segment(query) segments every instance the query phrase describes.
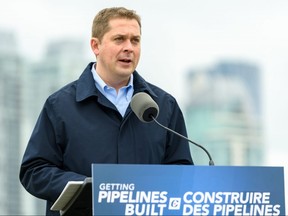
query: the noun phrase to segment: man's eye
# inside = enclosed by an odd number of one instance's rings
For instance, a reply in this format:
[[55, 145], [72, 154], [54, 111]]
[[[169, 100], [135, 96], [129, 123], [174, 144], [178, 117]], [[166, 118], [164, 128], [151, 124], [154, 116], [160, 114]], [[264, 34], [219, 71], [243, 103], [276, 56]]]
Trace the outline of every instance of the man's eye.
[[117, 38], [115, 38], [115, 41], [122, 41], [124, 39], [120, 37]]
[[140, 39], [138, 38], [134, 38], [133, 40], [132, 38], [132, 43], [136, 44], [140, 43]]

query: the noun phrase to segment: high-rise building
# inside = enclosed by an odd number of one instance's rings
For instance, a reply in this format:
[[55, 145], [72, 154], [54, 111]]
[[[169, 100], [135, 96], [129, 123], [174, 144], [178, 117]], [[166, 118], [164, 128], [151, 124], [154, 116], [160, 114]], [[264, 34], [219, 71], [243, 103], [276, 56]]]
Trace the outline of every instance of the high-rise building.
[[[49, 95], [57, 90], [61, 87], [73, 81], [78, 78], [88, 63], [87, 60], [87, 56], [85, 52], [85, 47], [83, 42], [79, 39], [72, 40], [67, 39], [65, 40], [60, 40], [54, 41], [49, 43], [46, 49], [42, 60], [30, 66], [29, 74], [26, 86], [30, 87], [30, 93], [28, 94], [26, 99], [27, 101], [32, 99], [34, 102], [30, 112], [33, 116], [33, 122], [37, 118], [42, 107], [45, 101]], [[31, 99], [31, 94], [33, 96]]]
[[49, 44], [47, 48], [46, 53], [41, 62], [32, 62], [28, 59], [24, 59], [19, 53], [17, 49], [17, 41], [14, 33], [8, 32], [0, 31], [0, 128], [0, 166], [1, 170], [0, 175], [1, 182], [0, 187], [0, 215], [45, 215], [45, 202], [30, 195], [21, 185], [19, 179], [19, 170], [22, 157], [38, 116], [47, 97], [65, 84], [78, 78], [88, 63], [87, 58], [86, 49], [81, 39], [74, 40], [56, 41]]
[[[229, 62], [223, 62], [210, 69], [199, 70], [195, 69], [188, 72], [186, 85], [187, 96], [187, 105], [185, 111], [185, 117], [187, 125], [188, 136], [197, 143], [204, 145], [212, 155], [215, 164], [220, 165], [259, 165], [263, 164], [264, 152], [263, 153], [264, 145], [262, 137], [261, 116], [261, 87], [260, 72], [257, 66], [249, 63]], [[191, 146], [191, 150], [195, 164], [208, 164], [208, 160], [204, 152], [195, 147]]]
[[[69, 82], [71, 82], [78, 78], [86, 66], [87, 62], [87, 56], [85, 52], [85, 47], [81, 39], [73, 40], [72, 39], [63, 41], [61, 40], [55, 41], [48, 44], [45, 54], [40, 62], [33, 63], [27, 66], [27, 72], [23, 78], [23, 103], [22, 112], [25, 113], [22, 122], [23, 127], [22, 146], [23, 151], [24, 151], [38, 117], [46, 99], [51, 94]], [[23, 208], [23, 212], [29, 212], [29, 214], [42, 215], [45, 213], [45, 202], [34, 197], [30, 196], [26, 192], [24, 196], [29, 201]], [[24, 207], [29, 205], [28, 209]]]
[[1, 170], [0, 175], [1, 182], [0, 187], [0, 215], [19, 215], [21, 204], [19, 193], [20, 193], [20, 185], [17, 173], [19, 169], [20, 136], [21, 132], [21, 87], [22, 86], [20, 73], [22, 65], [16, 49], [17, 45], [15, 35], [9, 32], [0, 32], [0, 107], [0, 167]]

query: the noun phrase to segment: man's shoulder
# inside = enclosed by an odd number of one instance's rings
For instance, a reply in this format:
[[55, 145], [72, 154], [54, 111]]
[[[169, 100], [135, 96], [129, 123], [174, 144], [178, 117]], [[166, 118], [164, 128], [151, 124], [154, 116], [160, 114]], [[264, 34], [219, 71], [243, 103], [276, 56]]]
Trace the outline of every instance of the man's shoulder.
[[174, 96], [167, 91], [162, 88], [161, 87], [154, 84], [152, 84], [148, 82], [147, 83], [152, 91], [156, 94], [154, 95], [157, 95], [157, 97], [162, 98], [164, 98], [170, 100], [175, 101], [175, 100]]
[[143, 91], [147, 91], [153, 98], [153, 96], [157, 98], [157, 97], [170, 99], [174, 100], [174, 97], [169, 93], [165, 90], [159, 86], [152, 83], [148, 81], [147, 81], [136, 72], [137, 73], [134, 73], [136, 80], [135, 87], [136, 92]]
[[83, 95], [81, 94], [85, 93], [90, 92], [94, 90], [94, 84], [93, 80], [92, 75], [90, 72], [91, 68], [91, 63], [89, 63], [89, 64], [85, 69], [77, 80], [72, 81], [69, 83], [60, 88], [49, 96], [48, 99], [51, 100], [62, 100], [64, 101], [70, 98], [74, 100], [78, 99], [77, 98], [77, 94]]
[[47, 100], [51, 102], [62, 101], [66, 101], [67, 99], [72, 98], [75, 100], [76, 90], [78, 79], [67, 84], [56, 91], [49, 96]]

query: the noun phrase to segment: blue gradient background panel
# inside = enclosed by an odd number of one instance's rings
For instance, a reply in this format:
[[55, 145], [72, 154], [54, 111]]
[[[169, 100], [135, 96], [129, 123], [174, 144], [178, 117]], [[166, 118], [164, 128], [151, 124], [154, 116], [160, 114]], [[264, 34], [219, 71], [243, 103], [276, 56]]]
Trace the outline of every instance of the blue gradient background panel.
[[179, 165], [132, 165], [92, 164], [93, 192], [93, 215], [252, 215], [285, 215], [284, 180], [284, 171], [283, 167], [252, 167], [230, 166], [201, 166]]

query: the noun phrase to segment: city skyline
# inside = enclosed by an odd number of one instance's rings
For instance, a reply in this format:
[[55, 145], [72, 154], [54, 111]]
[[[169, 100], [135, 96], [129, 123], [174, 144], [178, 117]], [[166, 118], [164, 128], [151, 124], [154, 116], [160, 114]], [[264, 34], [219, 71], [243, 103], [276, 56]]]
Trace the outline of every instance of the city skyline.
[[[160, 10], [165, 1], [139, 3], [132, 1], [98, 1], [94, 7], [88, 5], [94, 5], [92, 1], [84, 5], [79, 1], [69, 2], [65, 0], [60, 2], [43, 0], [39, 1], [29, 0], [24, 2], [15, 0], [9, 1], [1, 0], [2, 6], [0, 10], [1, 14], [0, 25], [1, 29], [15, 32], [18, 39], [18, 49], [22, 55], [32, 59], [38, 59], [44, 56], [44, 51], [49, 41], [67, 37], [80, 38], [87, 42], [86, 47], [88, 59], [94, 60], [89, 47], [90, 28], [92, 20], [97, 11], [108, 6], [124, 6], [135, 9], [141, 16], [143, 24], [142, 55], [138, 69], [146, 77], [152, 82], [159, 85], [173, 94], [181, 103], [185, 96], [184, 90], [181, 86], [183, 79], [182, 74], [190, 68], [200, 67], [204, 65], [211, 65], [223, 59], [233, 59], [256, 62], [263, 72], [263, 108], [266, 137], [270, 154], [268, 154], [269, 160], [268, 165], [287, 165], [285, 157], [288, 151], [287, 143], [288, 139], [285, 135], [285, 129], [286, 125], [283, 119], [288, 120], [286, 112], [288, 105], [288, 101], [276, 96], [286, 91], [286, 86], [288, 66], [286, 61], [288, 54], [288, 31], [285, 27], [288, 23], [288, 2], [282, 0], [276, 1], [268, 0], [264, 2], [259, 0], [252, 1], [229, 1], [225, 0], [213, 1], [205, 0], [206, 4], [200, 1], [184, 1], [180, 3], [170, 2], [165, 2], [165, 10]], [[170, 15], [172, 11], [177, 14], [176, 18]], [[160, 13], [161, 19], [157, 18]], [[150, 4], [155, 6], [150, 8]], [[153, 65], [152, 70], [149, 65]], [[166, 79], [161, 79], [164, 75]], [[178, 13], [174, 11], [182, 11]]]
[[92, 61], [94, 60], [89, 47], [90, 30], [92, 21], [97, 11], [108, 6], [123, 6], [134, 9], [141, 15], [143, 27], [142, 44], [142, 56], [137, 70], [148, 80], [160, 86], [175, 96], [181, 105], [185, 102], [184, 74], [191, 68], [199, 68], [212, 65], [222, 60], [250, 61], [259, 65], [263, 75], [263, 89], [262, 87], [265, 141], [267, 148], [266, 166], [283, 166], [287, 169], [288, 138], [285, 136], [286, 128], [288, 101], [282, 94], [287, 90], [286, 83], [288, 75], [288, 31], [286, 27], [288, 23], [288, 2], [282, 0], [276, 1], [268, 0], [264, 2], [259, 0], [251, 1], [235, 1], [223, 0], [215, 1], [211, 0], [199, 1], [166, 2], [162, 0], [156, 2], [149, 0], [141, 3], [129, 0], [125, 1], [96, 1], [87, 1], [85, 5], [79, 1], [72, 2], [65, 0], [60, 2], [43, 0], [39, 1], [33, 0], [21, 1], [13, 0], [9, 1], [1, 0], [0, 15], [0, 31], [14, 32], [19, 46], [10, 48], [18, 51], [25, 59], [36, 61], [45, 57], [45, 51], [50, 41], [54, 41], [60, 38], [64, 40], [70, 38], [83, 40], [86, 45], [87, 58]]
[[[19, 152], [22, 152], [26, 145], [28, 139], [33, 128], [33, 125], [36, 120], [38, 116], [42, 106], [47, 96], [54, 92], [72, 79], [73, 75], [77, 77], [77, 72], [82, 70], [82, 62], [84, 65], [86, 61], [83, 57], [82, 59], [83, 53], [81, 53], [83, 43], [82, 45], [81, 41], [73, 41], [62, 43], [64, 42], [60, 40], [58, 41], [51, 42], [47, 48], [46, 54], [43, 59], [38, 62], [30, 62], [26, 60], [21, 56], [16, 53], [10, 53], [17, 57], [15, 63], [16, 67], [11, 67], [10, 62], [11, 63], [9, 55], [5, 56], [8, 53], [0, 49], [0, 54], [2, 57], [3, 62], [7, 61], [6, 67], [3, 68], [5, 73], [4, 76], [0, 74], [2, 79], [5, 78], [5, 74], [8, 74], [7, 72], [10, 72], [10, 75], [13, 75], [13, 80], [23, 84], [21, 86], [18, 90], [22, 94], [17, 94], [21, 103], [19, 106], [15, 107], [11, 105], [6, 106], [6, 110], [12, 109], [17, 110], [18, 115], [7, 115], [7, 117], [12, 117], [12, 119], [18, 119], [19, 121], [17, 125], [21, 128], [20, 132], [12, 134], [14, 135], [12, 136], [20, 139], [20, 142], [13, 142], [13, 145], [18, 149], [23, 149]], [[232, 155], [228, 155], [227, 148], [221, 147], [211, 146], [210, 142], [210, 148], [214, 149], [211, 154], [214, 155], [217, 162], [216, 165], [263, 165], [263, 161], [256, 159], [260, 157], [248, 159], [246, 158], [241, 159], [240, 155], [236, 157], [238, 160], [228, 160]], [[248, 65], [244, 63], [243, 66], [235, 64], [235, 62], [228, 62], [222, 63], [217, 67], [223, 68], [215, 74], [226, 72], [223, 69], [228, 67], [230, 72], [226, 75], [233, 76], [241, 71], [245, 73], [243, 77], [249, 78], [246, 75], [251, 71], [257, 72], [257, 67]], [[243, 102], [250, 104], [249, 100], [246, 102], [245, 101], [246, 96], [251, 97], [253, 92], [257, 92], [259, 87], [257, 83], [258, 81], [258, 76], [255, 76], [255, 79], [251, 80], [250, 86], [256, 84], [255, 89], [248, 95], [244, 92], [250, 88], [245, 87], [239, 92], [240, 89], [236, 86], [232, 86], [234, 85], [229, 81], [221, 84], [228, 85], [230, 90], [228, 91], [233, 91], [233, 89], [240, 94], [244, 93], [244, 97], [239, 98], [232, 95], [231, 95], [234, 99], [238, 100], [239, 99]], [[34, 209], [34, 211], [26, 208], [27, 204], [27, 197], [28, 193], [21, 187], [23, 192], [20, 200], [25, 200], [25, 204], [22, 205], [22, 209], [24, 209], [29, 214], [41, 213], [41, 209], [43, 207], [42, 202], [32, 202], [38, 200], [32, 197], [31, 196], [31, 201], [32, 201], [30, 209]], [[187, 118], [187, 126], [188, 132], [193, 132], [193, 137], [197, 137], [195, 133], [195, 128], [199, 127], [205, 127], [205, 125], [201, 119], [201, 114], [197, 117], [199, 120], [196, 125], [191, 125], [191, 121], [189, 124], [189, 118]], [[206, 163], [201, 153], [191, 146], [192, 156], [194, 152], [194, 160], [195, 164], [202, 165], [201, 161]], [[21, 182], [18, 182], [17, 171], [14, 166], [10, 169], [14, 171], [11, 172], [12, 176], [10, 181], [15, 183], [17, 180], [16, 184], [19, 188]], [[19, 77], [21, 78], [17, 80], [15, 70], [9, 71], [8, 68], [21, 68], [27, 72], [23, 75]], [[186, 88], [191, 87], [190, 91], [196, 95], [197, 93], [197, 89], [196, 85], [191, 86], [186, 83]], [[251, 153], [258, 155], [262, 158], [262, 152], [265, 151], [261, 149], [261, 153], [254, 150], [249, 146], [248, 148]], [[250, 140], [241, 138], [244, 142], [239, 145], [234, 151], [234, 153], [238, 151], [239, 153], [239, 147], [244, 146], [245, 142], [247, 142], [243, 140]], [[193, 104], [187, 111], [187, 107], [183, 107], [183, 111], [189, 116], [190, 111], [189, 109], [194, 107]], [[254, 108], [257, 108], [258, 101], [258, 97], [256, 93], [256, 98], [251, 101], [255, 101], [255, 105], [253, 105]], [[218, 104], [222, 101], [221, 97], [214, 98]], [[19, 195], [16, 195], [20, 192], [16, 192], [12, 194], [19, 200]], [[203, 94], [201, 97], [205, 97], [210, 98], [211, 91], [208, 95]], [[248, 84], [250, 79], [241, 81], [244, 84]], [[1, 39], [8, 38], [2, 33], [0, 36]], [[221, 96], [221, 90], [213, 96]], [[9, 41], [8, 39], [7, 44], [13, 45], [14, 41]], [[2, 123], [3, 128], [7, 131], [7, 125]], [[253, 129], [248, 127], [247, 133], [250, 129], [251, 130], [250, 134], [253, 134]], [[204, 143], [206, 147], [209, 147], [207, 139]], [[15, 152], [11, 152], [8, 156], [15, 156]], [[12, 135], [10, 132], [7, 132], [8, 136], [3, 137], [11, 137]], [[259, 149], [260, 146], [257, 147], [258, 143], [252, 143]], [[221, 136], [224, 138], [225, 136], [225, 130]], [[219, 87], [219, 79], [217, 82], [215, 79], [215, 83], [218, 83], [217, 86]], [[257, 116], [258, 111], [257, 109], [254, 112]], [[227, 155], [220, 156], [225, 152], [227, 153]], [[15, 86], [10, 86], [10, 88], [15, 89]], [[225, 93], [223, 98], [229, 99], [230, 97], [226, 98]], [[77, 50], [77, 52], [71, 52], [71, 50]], [[1, 112], [6, 111], [2, 107]], [[38, 208], [40, 212], [34, 212]], [[227, 103], [223, 103], [224, 106], [228, 105]], [[226, 162], [223, 161], [223, 158], [226, 158]], [[237, 68], [241, 69], [237, 73]], [[208, 133], [209, 128], [205, 129]], [[73, 67], [70, 66], [73, 61]], [[8, 82], [7, 86], [8, 88], [10, 82]], [[238, 120], [232, 118], [232, 123], [234, 120]], [[219, 126], [222, 127], [221, 124], [219, 121]], [[11, 94], [7, 94], [8, 98]], [[191, 131], [191, 126], [194, 127]], [[6, 200], [10, 205], [9, 200]], [[43, 64], [44, 59], [46, 63]], [[200, 87], [200, 91], [198, 94], [202, 91]], [[243, 89], [245, 91], [240, 93]], [[207, 121], [203, 121], [206, 123], [209, 123]], [[4, 145], [0, 147], [5, 148]], [[236, 69], [235, 74], [233, 71]], [[75, 61], [76, 58], [79, 61]], [[216, 69], [212, 69], [212, 73], [213, 71]], [[71, 73], [67, 73], [68, 70]], [[201, 107], [205, 109], [205, 106]], [[235, 149], [232, 146], [231, 149]], [[18, 150], [16, 154], [19, 154]], [[14, 190], [17, 187], [13, 187]], [[19, 115], [20, 119], [17, 118]], [[15, 100], [10, 100], [13, 102]], [[190, 96], [193, 98], [193, 95]], [[210, 138], [213, 140], [213, 137]], [[210, 72], [209, 70], [206, 72]], [[243, 120], [237, 119], [241, 121]], [[16, 172], [16, 176], [14, 175]], [[27, 65], [24, 67], [22, 66]], [[189, 97], [188, 102], [189, 104]]]

